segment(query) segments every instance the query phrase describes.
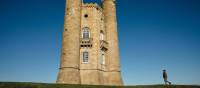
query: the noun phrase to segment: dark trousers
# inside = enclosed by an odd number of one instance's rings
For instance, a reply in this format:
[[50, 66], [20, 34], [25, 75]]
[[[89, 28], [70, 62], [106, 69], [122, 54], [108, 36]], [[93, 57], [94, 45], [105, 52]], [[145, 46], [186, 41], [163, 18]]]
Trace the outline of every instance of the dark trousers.
[[165, 85], [171, 85], [171, 82], [166, 79], [164, 79]]

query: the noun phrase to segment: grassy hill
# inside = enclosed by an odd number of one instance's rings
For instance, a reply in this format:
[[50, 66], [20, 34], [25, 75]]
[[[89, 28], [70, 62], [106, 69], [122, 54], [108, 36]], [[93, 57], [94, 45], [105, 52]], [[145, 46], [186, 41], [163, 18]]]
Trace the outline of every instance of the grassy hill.
[[[141, 86], [143, 85], [139, 86], [99, 86], [83, 85], [69, 85], [53, 84], [37, 83], [32, 83], [16, 82], [0, 82], [0, 88], [166, 88], [168, 87], [166, 87], [162, 85], [149, 85]], [[173, 85], [171, 86], [167, 88], [199, 88], [200, 88], [200, 86], [184, 85]]]

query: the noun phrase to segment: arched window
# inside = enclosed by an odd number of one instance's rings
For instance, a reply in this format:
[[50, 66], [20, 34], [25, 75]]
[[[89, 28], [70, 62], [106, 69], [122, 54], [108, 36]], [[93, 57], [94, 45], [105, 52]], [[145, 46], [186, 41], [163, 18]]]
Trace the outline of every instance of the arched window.
[[89, 39], [90, 31], [89, 33], [89, 28], [88, 27], [84, 27], [82, 31], [84, 32], [82, 32], [83, 36], [82, 34], [83, 39]]
[[88, 63], [89, 57], [89, 53], [86, 51], [84, 51], [83, 54], [83, 58], [82, 59], [83, 63]]
[[100, 31], [100, 40], [104, 40], [104, 35], [103, 31]]
[[103, 51], [101, 51], [101, 58], [100, 58], [102, 66], [103, 65], [105, 65], [105, 52]]

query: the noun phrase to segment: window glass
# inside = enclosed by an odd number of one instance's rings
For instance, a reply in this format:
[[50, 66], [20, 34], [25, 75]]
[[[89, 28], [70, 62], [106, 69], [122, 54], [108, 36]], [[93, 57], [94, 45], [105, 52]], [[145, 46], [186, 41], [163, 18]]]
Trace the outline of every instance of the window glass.
[[90, 28], [87, 27], [83, 28], [83, 39], [89, 39], [89, 29]]
[[88, 63], [88, 59], [89, 55], [88, 52], [83, 52], [83, 63]]

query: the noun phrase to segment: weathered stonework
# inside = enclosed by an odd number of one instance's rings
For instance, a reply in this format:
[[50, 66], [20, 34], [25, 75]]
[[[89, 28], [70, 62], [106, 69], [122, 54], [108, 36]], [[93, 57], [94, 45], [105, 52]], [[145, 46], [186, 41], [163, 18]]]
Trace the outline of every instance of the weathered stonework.
[[107, 36], [106, 34], [108, 45], [109, 43], [108, 48], [110, 50], [108, 50], [106, 59], [108, 63], [108, 67], [107, 71], [108, 69], [107, 75], [108, 73], [108, 79], [107, 81], [108, 85], [120, 85], [124, 84], [122, 83], [120, 68], [119, 51], [118, 44], [118, 40], [117, 27], [116, 10], [115, 0], [103, 0], [103, 8], [105, 20], [104, 19], [105, 23], [106, 32]]
[[[77, 84], [100, 85], [123, 85], [120, 72], [120, 65], [118, 45], [117, 25], [116, 18], [116, 13], [115, 0], [103, 0], [103, 9], [98, 4], [94, 3], [82, 3], [82, 0], [66, 0], [67, 4], [65, 18], [63, 37], [62, 52], [60, 69], [57, 80], [57, 83], [66, 84]], [[88, 54], [84, 54], [85, 51]]]

